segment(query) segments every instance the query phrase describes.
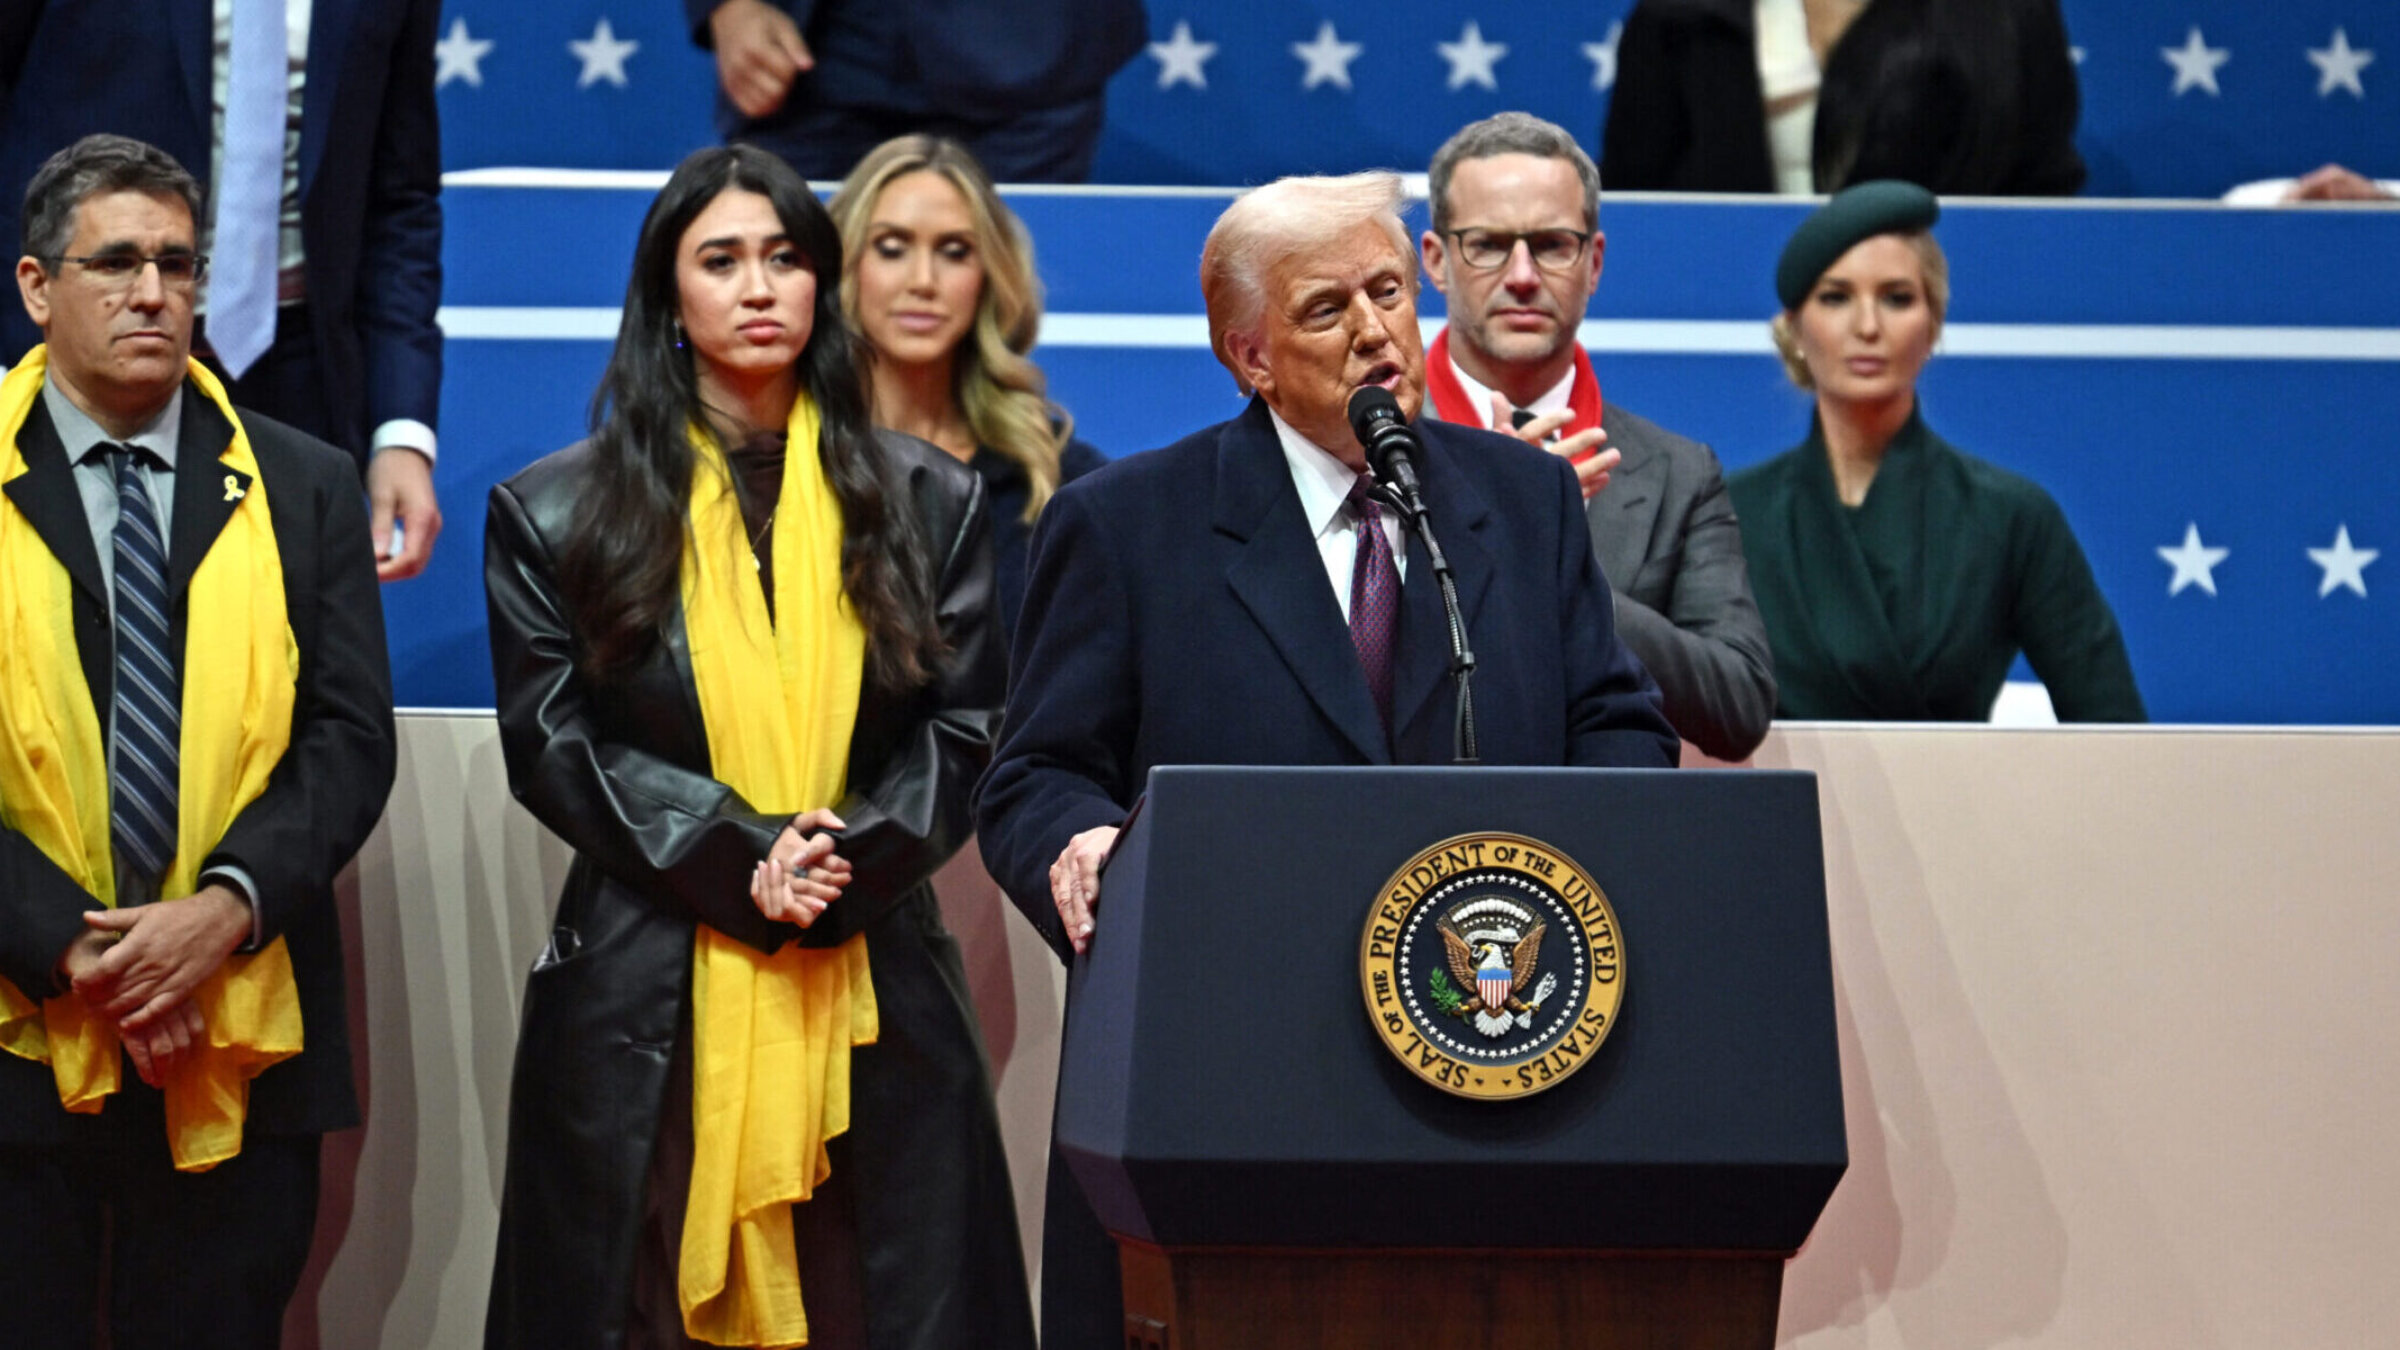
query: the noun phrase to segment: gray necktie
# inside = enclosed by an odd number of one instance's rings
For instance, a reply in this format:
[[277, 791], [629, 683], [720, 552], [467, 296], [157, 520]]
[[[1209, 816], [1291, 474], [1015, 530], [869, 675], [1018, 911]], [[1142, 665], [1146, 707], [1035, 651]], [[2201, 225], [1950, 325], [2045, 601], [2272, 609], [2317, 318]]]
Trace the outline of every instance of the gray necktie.
[[230, 375], [238, 377], [268, 350], [274, 337], [289, 79], [285, 0], [232, 0], [224, 132], [215, 191], [215, 222], [208, 321], [208, 340]]

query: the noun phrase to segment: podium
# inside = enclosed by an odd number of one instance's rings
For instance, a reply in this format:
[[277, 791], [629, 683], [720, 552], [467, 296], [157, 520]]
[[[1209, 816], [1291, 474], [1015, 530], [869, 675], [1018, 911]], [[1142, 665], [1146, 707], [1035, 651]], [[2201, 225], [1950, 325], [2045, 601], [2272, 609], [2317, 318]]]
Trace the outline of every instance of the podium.
[[[1287, 1347], [1771, 1347], [1784, 1262], [1803, 1242], [1847, 1164], [1814, 776], [1780, 771], [1166, 767], [1157, 770], [1104, 875], [1096, 939], [1071, 976], [1056, 1122], [1059, 1150], [1120, 1249], [1129, 1346], [1141, 1350], [1278, 1350]], [[1612, 908], [1622, 961], [1612, 1027], [1570, 1074], [1518, 1098], [1473, 1100], [1425, 1079], [1385, 1042], [1362, 975], [1369, 921], [1402, 866], [1442, 841], [1496, 832], [1538, 840], [1585, 871]]]

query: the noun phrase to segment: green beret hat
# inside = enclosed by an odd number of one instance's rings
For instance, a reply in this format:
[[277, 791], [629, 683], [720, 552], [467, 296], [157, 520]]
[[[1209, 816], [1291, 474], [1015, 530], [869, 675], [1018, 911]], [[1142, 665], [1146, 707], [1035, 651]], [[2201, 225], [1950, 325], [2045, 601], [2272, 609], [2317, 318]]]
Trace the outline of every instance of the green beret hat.
[[1798, 226], [1783, 250], [1775, 272], [1776, 292], [1786, 310], [1798, 309], [1817, 280], [1854, 245], [1879, 234], [1915, 232], [1931, 227], [1940, 215], [1936, 195], [1915, 184], [1898, 180], [1879, 180], [1856, 184], [1836, 194]]

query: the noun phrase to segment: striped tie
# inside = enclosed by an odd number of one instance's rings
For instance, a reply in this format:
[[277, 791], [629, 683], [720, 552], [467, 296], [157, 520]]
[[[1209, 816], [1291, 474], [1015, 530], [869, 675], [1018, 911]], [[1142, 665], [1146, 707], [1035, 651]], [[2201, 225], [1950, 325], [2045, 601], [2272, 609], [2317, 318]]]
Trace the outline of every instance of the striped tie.
[[180, 712], [179, 682], [170, 651], [166, 551], [148, 488], [136, 466], [141, 452], [132, 446], [111, 447], [120, 510], [113, 538], [115, 615], [113, 838], [119, 853], [151, 882], [162, 879], [175, 853]]

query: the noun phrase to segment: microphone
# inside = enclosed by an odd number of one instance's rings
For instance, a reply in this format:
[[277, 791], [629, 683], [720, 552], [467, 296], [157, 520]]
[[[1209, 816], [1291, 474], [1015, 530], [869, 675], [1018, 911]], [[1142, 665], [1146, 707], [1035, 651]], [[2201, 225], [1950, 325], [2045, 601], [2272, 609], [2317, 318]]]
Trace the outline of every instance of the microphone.
[[1354, 392], [1346, 408], [1348, 422], [1366, 452], [1375, 475], [1397, 501], [1404, 523], [1421, 538], [1442, 600], [1452, 652], [1451, 673], [1456, 689], [1454, 712], [1454, 763], [1471, 764], [1479, 760], [1471, 681], [1476, 664], [1458, 598], [1454, 571], [1433, 532], [1412, 458], [1424, 448], [1390, 391], [1370, 384]]
[[1347, 406], [1347, 420], [1365, 451], [1375, 476], [1395, 493], [1406, 516], [1421, 518], [1424, 509], [1418, 499], [1419, 485], [1412, 456], [1422, 448], [1415, 430], [1410, 427], [1392, 392], [1370, 384], [1355, 391]]

